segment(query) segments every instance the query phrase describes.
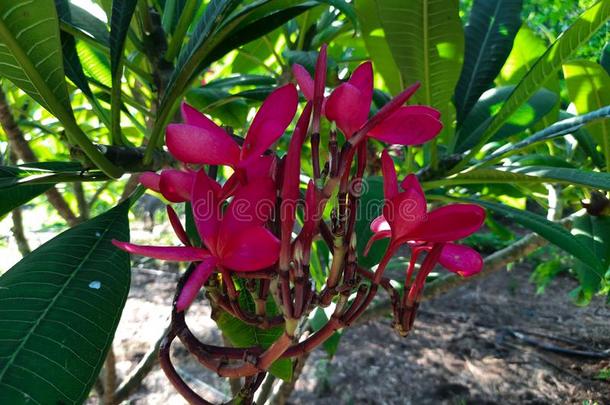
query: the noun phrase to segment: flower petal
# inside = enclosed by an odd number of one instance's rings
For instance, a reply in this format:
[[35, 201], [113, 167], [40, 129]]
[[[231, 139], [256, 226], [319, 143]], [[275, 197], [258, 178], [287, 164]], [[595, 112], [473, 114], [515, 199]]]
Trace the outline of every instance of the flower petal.
[[485, 213], [484, 209], [477, 205], [471, 204], [451, 204], [439, 208], [429, 213], [426, 220], [412, 232], [411, 239], [429, 242], [450, 242], [461, 239], [470, 235], [479, 229], [485, 220]]
[[363, 256], [368, 256], [368, 254], [374, 243], [375, 242], [379, 240], [387, 238], [391, 238], [391, 231], [389, 230], [385, 230], [373, 234], [372, 236], [367, 243], [363, 252]]
[[308, 101], [313, 100], [314, 94], [314, 82], [309, 73], [302, 65], [295, 63], [292, 67], [292, 72], [302, 93]]
[[241, 158], [244, 160], [250, 157], [258, 157], [282, 136], [294, 117], [298, 104], [298, 94], [294, 84], [288, 84], [273, 91], [266, 99], [257, 113], [249, 129], [244, 141]]
[[210, 179], [203, 169], [197, 172], [193, 186], [192, 193], [192, 209], [194, 221], [198, 232], [205, 244], [213, 252], [217, 252], [216, 243], [220, 219], [220, 213], [219, 202], [217, 199], [217, 190], [213, 184], [217, 184], [211, 179]]
[[149, 257], [161, 260], [176, 261], [183, 261], [187, 262], [200, 261], [210, 257], [210, 252], [204, 249], [193, 247], [154, 246], [148, 246], [138, 245], [122, 241], [112, 240], [112, 243], [117, 247], [131, 254], [135, 254]]
[[181, 105], [181, 113], [183, 120], [185, 124], [195, 126], [211, 131], [216, 131], [218, 127], [215, 123], [193, 107], [188, 104], [184, 102]]
[[153, 191], [160, 192], [160, 175], [154, 172], [144, 172], [139, 175], [138, 180], [143, 186]]
[[400, 185], [402, 189], [406, 191], [409, 190], [413, 190], [418, 194], [425, 200], [425, 195], [423, 190], [418, 180], [416, 175], [412, 174], [408, 174], [403, 180]]
[[335, 122], [339, 128], [347, 138], [351, 137], [357, 129], [358, 129], [366, 122], [370, 108], [370, 102], [367, 103], [366, 96], [355, 86], [349, 83], [343, 83], [334, 90], [328, 98], [325, 107], [325, 112], [328, 119]]
[[389, 224], [383, 215], [380, 215], [373, 220], [370, 225], [370, 230], [375, 233], [386, 231], [390, 231], [391, 229]]
[[268, 178], [262, 178], [238, 189], [225, 211], [219, 233], [219, 246], [225, 245], [239, 233], [244, 229], [256, 226], [261, 226], [270, 219], [275, 203], [276, 194], [274, 182]]
[[177, 214], [173, 208], [168, 204], [166, 207], [169, 220], [171, 225], [180, 241], [186, 246], [190, 246], [191, 244], [189, 240], [188, 236]]
[[270, 266], [277, 262], [279, 256], [280, 242], [270, 231], [263, 227], [259, 226], [245, 229], [233, 235], [222, 248], [222, 254], [221, 265], [237, 271], [256, 271]]
[[393, 161], [386, 149], [382, 151], [381, 159], [384, 187], [384, 195], [387, 200], [394, 198], [398, 193], [398, 186], [397, 177]]
[[172, 202], [183, 202], [191, 199], [191, 193], [195, 176], [194, 172], [171, 169], [161, 171], [159, 186], [160, 186], [160, 191], [166, 199]]
[[409, 236], [413, 230], [419, 227], [426, 218], [426, 201], [423, 195], [412, 189], [400, 193], [394, 198], [385, 202], [383, 209], [383, 215], [389, 224], [392, 231], [392, 240], [401, 243], [408, 239], [414, 239]]
[[451, 243], [444, 244], [444, 246], [439, 259], [439, 263], [444, 267], [453, 272], [465, 277], [468, 277], [478, 273], [482, 270], [483, 264], [483, 260], [480, 254], [475, 250], [470, 247]]
[[367, 61], [358, 66], [354, 71], [351, 76], [348, 82], [360, 90], [364, 97], [368, 100], [369, 106], [372, 101], [373, 91], [373, 74], [372, 63], [369, 61]]
[[408, 107], [402, 107], [384, 120], [369, 132], [369, 136], [381, 141], [392, 144], [407, 145], [417, 145], [422, 144], [434, 138], [442, 130], [442, 123], [437, 119], [430, 115], [423, 113], [415, 113]]
[[202, 164], [225, 165], [233, 166], [238, 162], [239, 158], [240, 149], [236, 142], [226, 132], [211, 121], [210, 121], [206, 127], [183, 124], [169, 124], [166, 131], [166, 140], [167, 146], [171, 154], [179, 160], [186, 163]]
[[412, 106], [401, 107], [401, 109], [410, 112], [408, 113], [419, 114], [426, 114], [432, 116], [433, 118], [440, 119], [441, 115], [440, 111], [434, 108], [428, 106], [422, 105], [410, 105]]
[[179, 312], [183, 311], [191, 305], [203, 285], [213, 273], [216, 268], [217, 260], [214, 258], [209, 258], [204, 260], [195, 268], [182, 288], [181, 292], [176, 301], [176, 310]]

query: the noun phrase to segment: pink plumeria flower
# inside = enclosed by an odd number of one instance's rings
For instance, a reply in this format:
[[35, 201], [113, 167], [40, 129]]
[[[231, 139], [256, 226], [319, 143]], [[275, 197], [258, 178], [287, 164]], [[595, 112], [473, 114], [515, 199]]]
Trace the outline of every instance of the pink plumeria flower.
[[176, 303], [176, 309], [181, 312], [190, 305], [203, 285], [214, 272], [223, 269], [246, 272], [264, 269], [276, 263], [279, 255], [280, 242], [264, 225], [270, 217], [275, 199], [275, 187], [271, 179], [263, 180], [241, 187], [223, 213], [221, 209], [222, 202], [219, 198], [219, 185], [210, 179], [202, 169], [196, 175], [192, 190], [192, 206], [195, 223], [204, 246], [200, 247], [189, 246], [188, 238], [175, 213], [170, 213], [170, 221], [180, 239], [186, 246], [145, 246], [113, 240], [115, 245], [125, 251], [162, 260], [190, 262], [198, 262], [197, 266], [188, 278]]
[[439, 257], [439, 263], [449, 270], [463, 276], [468, 276], [478, 273], [482, 268], [483, 261], [479, 253], [467, 246], [459, 245], [452, 242], [471, 235], [481, 227], [485, 218], [485, 212], [480, 206], [472, 204], [450, 204], [428, 212], [424, 193], [415, 175], [411, 174], [404, 179], [400, 185], [403, 191], [399, 191], [396, 174], [392, 160], [385, 149], [382, 155], [382, 166], [384, 182], [384, 191], [386, 202], [383, 208], [383, 214], [371, 222], [371, 229], [374, 233], [367, 245], [367, 253], [374, 241], [390, 237], [390, 244], [382, 262], [385, 266], [395, 251], [403, 244], [408, 244], [412, 249], [412, 259], [422, 251], [430, 251], [435, 244], [442, 244], [442, 250]]
[[[293, 74], [300, 88], [306, 99], [312, 101], [321, 97], [322, 113], [331, 121], [335, 122], [337, 126], [348, 139], [365, 126], [369, 120], [369, 114], [373, 97], [373, 69], [370, 61], [365, 62], [355, 69], [348, 81], [339, 86], [327, 97], [323, 98], [326, 69], [326, 47], [322, 47], [319, 56], [314, 80], [303, 66], [297, 64], [293, 65]], [[411, 145], [423, 144], [438, 135], [442, 128], [439, 111], [433, 108], [425, 106], [403, 106], [398, 105], [374, 125], [367, 129], [367, 136], [390, 144]], [[407, 89], [408, 95], [402, 98], [401, 105], [416, 91], [419, 85]]]
[[211, 120], [187, 104], [182, 103], [182, 113], [185, 123], [168, 125], [166, 133], [166, 144], [171, 154], [183, 163], [193, 164], [226, 165], [238, 169], [243, 169], [260, 158], [266, 150], [280, 138], [292, 121], [297, 109], [298, 99], [296, 88], [291, 83], [273, 91], [264, 102], [255, 117], [248, 131], [241, 148], [237, 143], [226, 131]]

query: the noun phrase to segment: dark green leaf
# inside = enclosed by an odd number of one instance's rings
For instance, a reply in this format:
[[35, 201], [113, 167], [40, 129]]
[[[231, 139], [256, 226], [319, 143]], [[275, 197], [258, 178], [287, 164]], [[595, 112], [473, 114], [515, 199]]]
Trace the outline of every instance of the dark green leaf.
[[610, 42], [609, 42], [603, 47], [602, 52], [600, 59], [600, 63], [605, 70], [610, 76]]
[[27, 256], [4, 274], [0, 279], [0, 338], [3, 343], [0, 350], [0, 404], [36, 403], [41, 404], [79, 404], [84, 402], [99, 373], [113, 338], [129, 290], [130, 280], [129, 255], [112, 246], [111, 239], [129, 240], [128, 216], [129, 203], [123, 203], [110, 211], [59, 235]]
[[457, 119], [461, 123], [483, 92], [492, 86], [494, 80], [500, 71], [512, 48], [514, 38], [521, 24], [520, 14], [523, 0], [475, 0], [472, 7], [468, 24], [465, 28], [465, 51], [463, 68], [455, 92], [455, 99]]
[[[325, 312], [323, 308], [317, 307], [310, 316], [309, 320], [312, 328], [315, 333], [325, 326], [329, 319]], [[327, 353], [329, 357], [333, 357], [336, 353], [338, 349], [342, 333], [336, 330], [331, 337], [324, 341], [322, 346]]]
[[109, 47], [110, 41], [110, 36], [106, 24], [90, 13], [82, 8], [68, 2], [69, 9], [69, 13], [58, 12], [61, 22], [68, 25], [75, 29], [84, 33], [98, 43], [105, 47]]
[[245, 101], [232, 96], [227, 92], [218, 88], [212, 88], [206, 86], [201, 88], [190, 90], [186, 96], [187, 102], [196, 108], [208, 114], [217, 119], [225, 125], [235, 128], [242, 128], [247, 121], [247, 116], [249, 108]]
[[137, 4], [137, 0], [113, 0], [112, 5], [111, 30], [110, 33], [110, 49], [111, 71], [113, 77], [120, 74], [119, 69], [123, 56], [123, 52], [125, 45], [125, 41], [131, 20]]
[[381, 240], [374, 243], [367, 256], [364, 256], [364, 250], [369, 240], [373, 233], [370, 229], [370, 224], [377, 216], [381, 215], [384, 202], [385, 202], [383, 190], [383, 180], [381, 177], [371, 176], [363, 179], [363, 191], [357, 211], [356, 218], [355, 232], [358, 237], [357, 242], [358, 263], [365, 268], [369, 268], [379, 263], [389, 244], [389, 240]]
[[501, 204], [483, 200], [466, 198], [461, 200], [480, 205], [497, 213], [535, 232], [552, 243], [580, 260], [585, 264], [591, 267], [595, 273], [601, 276], [605, 272], [601, 261], [589, 246], [583, 243], [562, 226], [539, 215], [530, 212], [517, 209]]
[[[505, 86], [486, 91], [472, 109], [459, 131], [456, 146], [456, 152], [463, 152], [471, 148], [477, 143], [496, 113], [514, 90], [514, 86]], [[501, 140], [524, 131], [532, 126], [548, 113], [554, 106], [558, 98], [556, 94], [546, 89], [541, 89], [532, 95], [530, 99], [518, 109], [514, 113], [497, 132], [494, 136], [493, 140]]]
[[478, 141], [476, 145], [471, 151], [471, 155], [475, 154], [488, 140], [492, 138], [524, 103], [557, 72], [573, 53], [595, 33], [610, 17], [610, 1], [603, 0], [598, 2], [586, 11], [552, 44], [515, 88]]
[[249, 86], [274, 85], [276, 82], [275, 78], [268, 76], [261, 75], [243, 74], [239, 74], [233, 76], [225, 77], [211, 81], [205, 84], [205, 88], [218, 88], [228, 90], [234, 87], [239, 86]]

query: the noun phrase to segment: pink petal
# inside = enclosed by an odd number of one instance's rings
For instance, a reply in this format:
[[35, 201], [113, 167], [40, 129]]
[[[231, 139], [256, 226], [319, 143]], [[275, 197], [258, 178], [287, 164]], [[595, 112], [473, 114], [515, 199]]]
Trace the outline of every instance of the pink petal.
[[335, 122], [339, 128], [347, 138], [351, 137], [366, 121], [370, 110], [370, 100], [368, 103], [366, 96], [355, 86], [349, 83], [343, 83], [334, 90], [328, 98], [325, 107], [325, 112], [328, 119]]
[[372, 63], [369, 61], [367, 61], [358, 66], [354, 71], [351, 76], [348, 82], [354, 86], [359, 89], [368, 102], [370, 107], [372, 101], [373, 91], [373, 74]]
[[381, 156], [382, 169], [384, 185], [384, 194], [386, 199], [389, 200], [395, 197], [398, 193], [398, 184], [396, 172], [394, 167], [394, 163], [388, 152], [384, 149]]
[[144, 172], [139, 175], [138, 180], [143, 186], [153, 191], [160, 192], [160, 175], [154, 172]]
[[217, 260], [214, 258], [208, 258], [200, 263], [193, 271], [184, 285], [179, 296], [176, 301], [176, 310], [179, 312], [183, 311], [191, 305], [203, 285], [213, 273], [216, 268]]
[[281, 222], [282, 240], [286, 241], [290, 240], [295, 220], [296, 207], [299, 197], [300, 171], [300, 164], [302, 147], [306, 137], [311, 114], [312, 106], [309, 101], [300, 117], [290, 142], [283, 169], [283, 179], [281, 191]]
[[411, 239], [429, 242], [449, 242], [461, 239], [470, 235], [479, 229], [485, 220], [485, 213], [484, 209], [477, 205], [471, 204], [451, 204], [439, 208], [429, 213], [426, 220], [415, 230], [412, 232]]
[[465, 277], [468, 277], [478, 273], [482, 270], [483, 264], [483, 260], [480, 254], [475, 250], [467, 246], [450, 243], [444, 244], [444, 246], [438, 261], [444, 267], [453, 272]]
[[181, 105], [181, 113], [183, 120], [185, 124], [199, 127], [208, 130], [212, 131], [217, 130], [218, 126], [214, 122], [208, 118], [203, 114], [191, 106], [184, 102]]
[[402, 189], [406, 191], [408, 190], [412, 190], [422, 197], [421, 198], [425, 200], [425, 195], [423, 190], [418, 180], [416, 175], [412, 174], [408, 174], [403, 180], [400, 185]]
[[370, 227], [371, 231], [375, 233], [387, 231], [390, 231], [391, 229], [389, 224], [383, 215], [381, 215], [377, 217], [371, 222]]
[[219, 246], [226, 244], [244, 229], [256, 226], [261, 226], [269, 220], [275, 205], [276, 195], [275, 184], [270, 178], [259, 179], [255, 182], [249, 184], [238, 189], [225, 211], [219, 233]]
[[261, 178], [268, 178], [272, 177], [274, 168], [275, 168], [277, 158], [273, 155], [264, 155], [253, 160], [245, 168], [246, 176], [248, 182]]
[[160, 191], [166, 199], [172, 202], [183, 202], [191, 199], [191, 192], [195, 176], [194, 172], [171, 169], [162, 170], [160, 177]]
[[209, 178], [203, 169], [197, 172], [192, 191], [192, 208], [194, 221], [198, 232], [200, 236], [208, 248], [214, 252], [216, 251], [216, 243], [220, 218], [220, 213], [219, 202], [216, 197], [217, 192], [214, 186], [214, 181]]
[[387, 103], [359, 129], [359, 132], [369, 133], [378, 125], [384, 121], [387, 117], [391, 115], [403, 105], [420, 87], [420, 83], [418, 82], [404, 90]]
[[292, 121], [297, 109], [298, 103], [298, 94], [294, 84], [288, 84], [273, 91], [267, 98], [257, 113], [249, 129], [244, 141], [241, 157], [243, 161], [249, 157], [258, 157], [274, 143], [280, 138]]
[[437, 119], [430, 115], [413, 113], [410, 107], [402, 107], [388, 117], [369, 132], [369, 136], [384, 142], [392, 144], [407, 145], [417, 145], [425, 143], [435, 137], [442, 130], [442, 123]]
[[402, 107], [400, 108], [413, 114], [424, 114], [432, 116], [433, 118], [440, 119], [441, 115], [440, 111], [434, 108], [428, 106], [422, 105], [412, 105], [410, 106]]
[[263, 227], [258, 226], [242, 230], [229, 239], [226, 244], [222, 246], [222, 254], [221, 265], [237, 271], [256, 271], [273, 265], [278, 259], [280, 246], [280, 242], [270, 231]]
[[418, 227], [426, 218], [426, 201], [424, 197], [415, 190], [410, 189], [400, 193], [391, 200], [386, 200], [383, 209], [383, 215], [389, 224], [392, 231], [392, 239], [401, 243], [406, 240], [413, 239], [410, 235], [412, 231]]
[[187, 234], [177, 214], [173, 208], [169, 205], [167, 205], [167, 214], [171, 225], [180, 241], [186, 246], [190, 246], [191, 245]]
[[363, 253], [365, 257], [366, 256], [367, 256], [374, 243], [375, 242], [379, 240], [387, 238], [391, 238], [391, 231], [389, 230], [384, 230], [386, 231], [381, 231], [373, 234], [373, 235], [369, 240], [366, 245]]
[[319, 133], [320, 116], [325, 112], [325, 91], [327, 71], [327, 44], [322, 44], [317, 60], [315, 71], [313, 97], [314, 95], [313, 118], [313, 132]]
[[[239, 158], [240, 149], [236, 142], [226, 132], [211, 121], [204, 117], [208, 123], [206, 127], [183, 124], [169, 124], [166, 131], [166, 140], [167, 146], [171, 154], [177, 159], [186, 163], [221, 165], [227, 165], [234, 166], [237, 162]], [[200, 123], [205, 122], [202, 119]]]
[[200, 261], [210, 257], [210, 252], [204, 249], [192, 247], [148, 246], [143, 246], [115, 240], [111, 242], [117, 247], [131, 254], [135, 254], [163, 260], [174, 261], [183, 261], [187, 262]]
[[314, 94], [314, 82], [309, 73], [304, 67], [299, 64], [294, 64], [292, 67], [292, 72], [302, 93], [308, 101], [313, 100]]

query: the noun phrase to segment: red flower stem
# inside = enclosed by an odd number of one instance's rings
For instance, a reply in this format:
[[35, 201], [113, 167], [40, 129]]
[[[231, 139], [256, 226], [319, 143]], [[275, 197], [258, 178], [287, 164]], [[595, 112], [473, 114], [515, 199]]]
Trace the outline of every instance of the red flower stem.
[[322, 219], [319, 223], [319, 230], [320, 234], [325, 242], [329, 248], [333, 248], [333, 238], [331, 230], [329, 229], [327, 223], [324, 221]]
[[339, 165], [339, 153], [337, 139], [337, 134], [336, 129], [331, 129], [330, 133], [328, 146], [329, 154], [329, 162], [330, 160], [329, 169], [329, 176], [333, 177], [337, 176]]
[[319, 151], [320, 141], [320, 136], [319, 132], [313, 132], [310, 139], [311, 145], [311, 150], [313, 173], [313, 177], [315, 185], [319, 181], [321, 173], [320, 166], [320, 155]]
[[369, 290], [365, 284], [361, 284], [357, 291], [357, 293], [348, 310], [343, 314], [342, 318], [346, 320], [346, 324], [349, 325], [349, 321], [354, 315], [361, 306], [364, 301], [366, 297], [365, 293]]
[[212, 403], [207, 401], [194, 392], [184, 381], [179, 375], [172, 364], [170, 356], [171, 343], [175, 339], [176, 335], [171, 327], [167, 334], [161, 342], [159, 350], [159, 362], [162, 369], [173, 386], [190, 404], [199, 405], [211, 405]]
[[279, 286], [281, 298], [281, 304], [283, 311], [285, 320], [294, 319], [294, 312], [291, 291], [290, 287], [289, 272], [285, 270], [280, 269], [279, 282]]

